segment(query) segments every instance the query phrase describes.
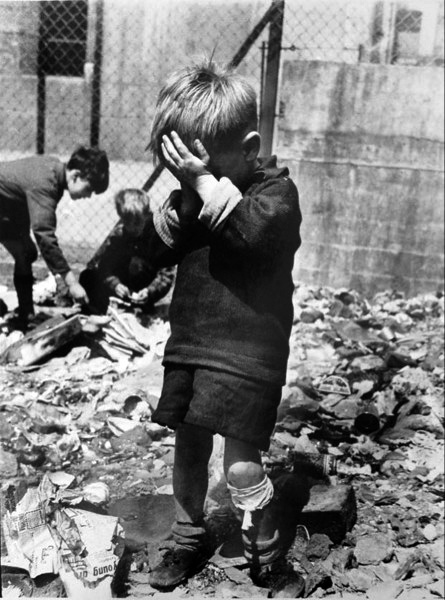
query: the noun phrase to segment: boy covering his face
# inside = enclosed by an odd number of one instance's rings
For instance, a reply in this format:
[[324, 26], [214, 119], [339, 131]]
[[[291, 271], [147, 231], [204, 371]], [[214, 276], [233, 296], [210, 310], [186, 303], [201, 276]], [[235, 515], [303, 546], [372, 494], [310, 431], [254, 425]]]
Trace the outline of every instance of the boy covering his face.
[[292, 299], [293, 287], [292, 274], [294, 255], [300, 244], [299, 230], [301, 221], [298, 193], [287, 168], [278, 168], [275, 157], [259, 158], [260, 136], [257, 130], [257, 113], [255, 93], [249, 84], [234, 72], [209, 64], [187, 68], [173, 75], [160, 92], [151, 137], [151, 145], [158, 157], [178, 180], [181, 185], [154, 214], [154, 225], [165, 246], [175, 254], [179, 264], [170, 311], [171, 334], [164, 353], [164, 384], [159, 404], [152, 416], [153, 421], [176, 429], [176, 439], [173, 484], [176, 506], [176, 519], [172, 529], [174, 544], [150, 573], [150, 585], [163, 589], [172, 588], [188, 577], [205, 562], [204, 502], [208, 484], [208, 463], [212, 450], [213, 434], [218, 433], [225, 437], [224, 469], [233, 502], [243, 513], [243, 541], [253, 577], [259, 581], [264, 573], [281, 559], [285, 551], [280, 519], [285, 511], [284, 497], [293, 502], [294, 514], [305, 501], [304, 492], [293, 479], [272, 482], [263, 470], [260, 453], [268, 449], [285, 380], [293, 314]]

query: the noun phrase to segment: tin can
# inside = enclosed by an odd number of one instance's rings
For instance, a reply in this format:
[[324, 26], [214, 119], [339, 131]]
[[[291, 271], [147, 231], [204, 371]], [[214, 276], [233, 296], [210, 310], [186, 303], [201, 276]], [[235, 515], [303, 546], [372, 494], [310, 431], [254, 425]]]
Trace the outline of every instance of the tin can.
[[305, 473], [307, 475], [324, 478], [330, 476], [337, 475], [338, 471], [338, 462], [337, 458], [329, 454], [313, 453], [294, 452], [292, 457], [294, 469], [294, 471]]
[[359, 433], [368, 435], [378, 432], [381, 426], [378, 409], [374, 401], [370, 400], [361, 403], [358, 409], [354, 422], [354, 427]]

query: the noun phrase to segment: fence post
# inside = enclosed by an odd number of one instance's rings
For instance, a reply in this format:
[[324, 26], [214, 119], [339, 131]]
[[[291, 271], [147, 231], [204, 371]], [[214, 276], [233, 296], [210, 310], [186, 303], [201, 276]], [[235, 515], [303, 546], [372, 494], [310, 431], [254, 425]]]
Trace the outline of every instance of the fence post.
[[280, 61], [282, 41], [284, 14], [284, 0], [273, 0], [274, 12], [270, 23], [268, 47], [268, 52], [267, 56], [263, 98], [261, 99], [260, 132], [262, 141], [261, 148], [262, 155], [270, 155], [272, 151], [278, 89]]
[[91, 102], [90, 146], [99, 146], [100, 130], [100, 115], [101, 93], [102, 48], [103, 44], [103, 0], [96, 0], [95, 13], [95, 18], [90, 22], [95, 31], [91, 33], [94, 38], [93, 69]]
[[44, 20], [43, 15], [44, 7], [44, 3], [39, 3], [39, 38], [38, 45], [37, 68], [37, 120], [36, 143], [36, 148], [37, 154], [44, 154], [45, 150], [45, 138], [46, 116], [46, 81], [44, 59], [44, 47], [46, 43], [46, 37], [44, 29]]

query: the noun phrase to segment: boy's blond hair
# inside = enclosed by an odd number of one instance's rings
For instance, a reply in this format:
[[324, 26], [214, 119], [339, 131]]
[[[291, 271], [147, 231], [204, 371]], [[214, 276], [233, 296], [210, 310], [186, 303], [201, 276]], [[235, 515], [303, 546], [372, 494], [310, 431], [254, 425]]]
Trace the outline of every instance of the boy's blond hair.
[[115, 204], [117, 213], [123, 222], [127, 220], [133, 220], [138, 217], [144, 217], [150, 214], [150, 200], [148, 195], [143, 190], [135, 188], [127, 188], [119, 191], [115, 197]]
[[247, 81], [228, 67], [221, 67], [212, 62], [184, 68], [172, 74], [159, 93], [149, 147], [158, 159], [162, 160], [161, 144], [163, 135], [175, 130], [188, 148], [193, 151], [195, 139], [199, 139], [207, 150], [221, 151], [225, 150], [242, 139], [247, 132], [257, 130], [257, 104], [255, 91]]

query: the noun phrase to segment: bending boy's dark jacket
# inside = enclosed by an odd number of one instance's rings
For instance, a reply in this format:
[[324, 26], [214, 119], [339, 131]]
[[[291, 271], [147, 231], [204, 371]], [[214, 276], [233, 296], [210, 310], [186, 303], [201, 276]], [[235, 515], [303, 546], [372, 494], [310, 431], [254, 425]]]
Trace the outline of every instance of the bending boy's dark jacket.
[[150, 216], [142, 232], [139, 236], [130, 235], [125, 229], [121, 221], [116, 225], [87, 265], [88, 270], [96, 270], [98, 279], [107, 287], [108, 293], [113, 293], [116, 287], [120, 283], [128, 284], [130, 265], [134, 258], [140, 258], [144, 261], [143, 265], [144, 271], [144, 287], [148, 287], [149, 296], [147, 298], [152, 304], [164, 297], [172, 286], [174, 278], [174, 269], [170, 267], [161, 268], [154, 260], [153, 238], [157, 237], [153, 227], [153, 220]]
[[70, 269], [68, 264], [59, 246], [56, 235], [56, 227], [57, 223], [56, 212], [57, 206], [66, 188], [65, 165], [55, 157], [47, 156], [34, 156], [7, 162], [0, 162], [0, 219], [5, 219], [8, 227], [11, 231], [2, 234], [3, 238], [13, 238], [24, 234], [31, 227], [42, 255], [50, 270], [55, 274], [66, 274]]
[[[285, 382], [289, 345], [289, 339], [293, 318], [292, 296], [294, 287], [292, 277], [294, 255], [300, 244], [299, 231], [301, 220], [297, 188], [288, 176], [288, 168], [276, 168], [276, 157], [269, 157], [255, 172], [250, 185], [240, 200], [218, 228], [212, 231], [199, 222], [182, 246], [170, 311], [171, 335], [165, 348], [164, 363], [190, 364], [225, 370], [243, 376], [281, 385]], [[161, 221], [165, 219], [166, 206], [161, 220], [155, 218], [156, 229], [163, 240]], [[174, 246], [177, 253], [181, 248], [180, 242]]]

